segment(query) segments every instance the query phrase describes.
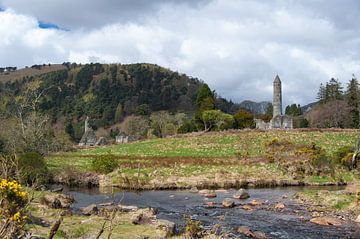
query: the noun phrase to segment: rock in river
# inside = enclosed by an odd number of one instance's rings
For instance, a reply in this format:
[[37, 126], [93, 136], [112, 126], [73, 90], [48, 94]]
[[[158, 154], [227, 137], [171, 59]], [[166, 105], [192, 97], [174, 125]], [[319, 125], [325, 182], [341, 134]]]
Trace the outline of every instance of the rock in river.
[[241, 226], [238, 228], [238, 232], [245, 235], [246, 237], [258, 239], [266, 239], [267, 237], [265, 233], [258, 231], [253, 231], [249, 228], [245, 226]]
[[173, 235], [175, 231], [175, 227], [176, 227], [175, 223], [171, 222], [172, 221], [158, 219], [156, 223], [156, 228], [163, 230], [166, 232], [166, 237], [169, 237]]
[[96, 204], [90, 204], [92, 205], [88, 205], [88, 206], [81, 209], [82, 214], [85, 215], [90, 216], [88, 215], [93, 215], [98, 213], [98, 208]]
[[63, 194], [48, 194], [43, 197], [43, 203], [52, 208], [69, 208], [73, 202], [75, 202], [74, 198], [71, 196]]
[[358, 215], [358, 216], [354, 221], [358, 223], [360, 223], [360, 215]]
[[342, 224], [340, 220], [335, 218], [329, 217], [315, 217], [317, 218], [312, 218], [310, 221], [310, 222], [321, 225], [328, 225], [341, 226]]
[[200, 190], [198, 193], [208, 198], [213, 198], [217, 196], [214, 190], [202, 189], [204, 190]]
[[235, 202], [230, 198], [225, 198], [222, 202], [223, 207], [227, 208], [231, 208], [235, 206]]
[[278, 203], [275, 205], [275, 209], [277, 210], [281, 210], [285, 208], [285, 205], [282, 203]]
[[239, 199], [246, 199], [250, 197], [249, 193], [244, 189], [239, 189], [233, 196], [234, 198]]

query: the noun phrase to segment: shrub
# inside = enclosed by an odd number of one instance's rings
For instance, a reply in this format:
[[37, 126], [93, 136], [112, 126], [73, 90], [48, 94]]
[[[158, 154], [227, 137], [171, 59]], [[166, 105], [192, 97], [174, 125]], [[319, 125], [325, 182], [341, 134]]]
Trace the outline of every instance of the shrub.
[[331, 161], [327, 155], [325, 150], [319, 147], [313, 145], [312, 147], [311, 145], [312, 152], [310, 155], [311, 164], [313, 168], [312, 173], [313, 175], [317, 175], [318, 176], [322, 174], [334, 174], [334, 166]]
[[28, 197], [27, 193], [23, 191], [20, 184], [16, 181], [9, 181], [3, 178], [0, 183], [0, 238], [19, 238], [21, 232], [27, 220], [26, 211], [26, 206], [28, 202]]
[[105, 154], [107, 155], [102, 155], [97, 157], [92, 160], [91, 165], [92, 168], [95, 172], [103, 174], [107, 174], [115, 170], [119, 165], [117, 160], [115, 156], [111, 154]]
[[201, 222], [197, 220], [187, 219], [186, 221], [186, 225], [185, 229], [186, 235], [187, 236], [190, 238], [200, 238], [201, 235], [200, 234], [202, 230], [201, 227]]
[[[333, 159], [335, 163], [344, 165], [345, 166], [349, 166], [347, 161], [349, 153], [350, 155], [351, 153], [351, 157], [354, 151], [354, 147], [348, 146], [343, 146], [345, 147], [341, 147], [336, 150], [333, 155]], [[351, 160], [351, 158], [349, 159]], [[350, 163], [351, 165], [351, 162]]]
[[20, 175], [20, 179], [23, 183], [31, 185], [36, 182], [36, 183], [40, 184], [46, 182], [48, 178], [48, 170], [46, 165], [45, 160], [39, 153], [35, 152], [29, 152], [20, 156], [18, 160], [18, 164]]
[[197, 127], [198, 129], [196, 122], [194, 118], [191, 119], [183, 124], [178, 128], [177, 133], [181, 134], [190, 133], [188, 132], [193, 132], [197, 131]]
[[342, 160], [340, 161], [341, 165], [342, 165], [350, 169], [351, 169], [352, 163], [352, 161], [353, 153], [349, 153], [340, 159]]
[[250, 128], [254, 126], [254, 116], [250, 113], [246, 111], [242, 110], [241, 110], [234, 115], [234, 116], [236, 128], [242, 129], [243, 128]]

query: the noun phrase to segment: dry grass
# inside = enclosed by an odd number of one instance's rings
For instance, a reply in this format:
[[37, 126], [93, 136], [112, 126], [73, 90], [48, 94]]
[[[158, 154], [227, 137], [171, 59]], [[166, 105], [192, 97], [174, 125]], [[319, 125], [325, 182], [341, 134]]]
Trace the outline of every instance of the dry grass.
[[13, 72], [5, 73], [0, 73], [0, 81], [3, 82], [20, 80], [24, 78], [25, 77], [29, 77], [38, 76], [43, 74], [52, 72], [66, 69], [66, 66], [65, 66], [61, 64], [54, 64], [49, 66], [47, 65], [43, 67], [39, 70], [38, 69], [26, 68], [20, 69]]

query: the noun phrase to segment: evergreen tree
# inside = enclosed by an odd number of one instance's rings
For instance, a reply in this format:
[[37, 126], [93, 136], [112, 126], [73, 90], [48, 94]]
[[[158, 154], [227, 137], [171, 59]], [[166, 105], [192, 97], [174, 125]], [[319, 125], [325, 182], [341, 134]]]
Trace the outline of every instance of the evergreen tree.
[[206, 129], [206, 124], [204, 120], [203, 119], [203, 113], [204, 111], [213, 110], [215, 109], [215, 99], [214, 92], [212, 92], [207, 84], [203, 84], [203, 85], [200, 89], [197, 95], [196, 101], [196, 105], [195, 120], [200, 131], [201, 130]]
[[302, 114], [301, 108], [299, 104], [298, 105], [294, 104], [290, 105], [288, 105], [285, 110], [285, 114], [287, 115], [294, 116], [298, 116]]
[[324, 83], [321, 83], [319, 89], [317, 96], [317, 100], [318, 99], [320, 103], [322, 103], [326, 101], [326, 87], [322, 84]]
[[117, 106], [115, 113], [115, 123], [117, 123], [122, 119], [123, 113], [123, 108], [120, 102]]
[[348, 105], [350, 109], [350, 113], [352, 125], [353, 128], [358, 128], [359, 126], [359, 101], [360, 99], [359, 84], [355, 76], [353, 76], [353, 77], [349, 82], [347, 86], [346, 96], [346, 100]]
[[200, 119], [201, 119], [201, 115], [203, 111], [207, 110], [211, 110], [215, 109], [215, 100], [214, 93], [212, 92], [207, 84], [204, 84], [199, 91], [197, 95], [196, 102], [196, 117]]
[[331, 100], [341, 100], [342, 98], [342, 93], [343, 95], [341, 83], [337, 80], [333, 78], [331, 78], [331, 79], [327, 85], [326, 86], [326, 93], [325, 98], [326, 96], [326, 101]]

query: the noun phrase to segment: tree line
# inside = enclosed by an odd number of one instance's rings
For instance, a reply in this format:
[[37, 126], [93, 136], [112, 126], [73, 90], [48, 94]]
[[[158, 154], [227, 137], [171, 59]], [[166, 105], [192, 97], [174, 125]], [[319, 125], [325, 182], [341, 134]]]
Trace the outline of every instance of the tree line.
[[324, 84], [320, 84], [319, 90], [317, 95], [318, 103], [309, 113], [308, 116], [310, 123], [312, 127], [327, 127], [350, 128], [359, 128], [360, 120], [360, 104], [360, 94], [359, 83], [354, 74], [345, 87], [344, 88], [338, 79], [332, 78]]

